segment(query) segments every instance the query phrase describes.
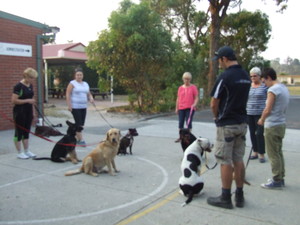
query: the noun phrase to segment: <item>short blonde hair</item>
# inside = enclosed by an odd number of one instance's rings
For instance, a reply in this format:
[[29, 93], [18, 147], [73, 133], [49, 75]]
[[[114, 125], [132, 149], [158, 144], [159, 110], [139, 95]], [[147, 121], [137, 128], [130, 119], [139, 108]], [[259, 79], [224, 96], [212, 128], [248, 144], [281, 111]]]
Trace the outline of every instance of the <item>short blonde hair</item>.
[[25, 69], [23, 73], [25, 78], [25, 76], [28, 77], [33, 78], [37, 78], [38, 75], [36, 70], [32, 68], [29, 67]]
[[261, 76], [261, 71], [259, 67], [254, 67], [250, 70], [250, 74], [255, 74], [259, 76]]
[[190, 72], [185, 72], [182, 77], [183, 79], [186, 78], [187, 78], [191, 80], [192, 78], [192, 76]]

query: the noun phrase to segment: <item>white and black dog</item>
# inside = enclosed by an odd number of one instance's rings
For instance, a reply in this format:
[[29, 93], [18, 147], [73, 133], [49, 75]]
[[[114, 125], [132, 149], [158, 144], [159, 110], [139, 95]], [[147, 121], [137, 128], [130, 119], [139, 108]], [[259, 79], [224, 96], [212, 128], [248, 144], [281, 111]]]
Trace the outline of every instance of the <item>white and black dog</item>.
[[184, 195], [188, 197], [188, 198], [183, 205], [184, 206], [192, 201], [194, 195], [200, 193], [203, 188], [204, 184], [203, 177], [200, 176], [200, 172], [203, 161], [202, 156], [204, 151], [211, 152], [211, 146], [210, 142], [207, 138], [203, 138], [199, 137], [185, 150], [182, 162], [181, 163], [181, 169], [182, 175], [179, 180], [179, 186]]

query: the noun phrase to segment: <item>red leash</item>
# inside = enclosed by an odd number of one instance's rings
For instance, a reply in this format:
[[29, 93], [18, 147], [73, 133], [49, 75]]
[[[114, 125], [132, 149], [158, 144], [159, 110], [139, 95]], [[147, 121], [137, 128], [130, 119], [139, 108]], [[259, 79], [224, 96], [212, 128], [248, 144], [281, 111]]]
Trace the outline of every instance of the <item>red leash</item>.
[[15, 121], [7, 116], [7, 115], [1, 112], [0, 111], [0, 116], [5, 119], [9, 121], [19, 128], [35, 136], [45, 140], [49, 142], [55, 143], [60, 145], [69, 146], [82, 147], [91, 146], [98, 144], [99, 142], [93, 144], [85, 145], [79, 145], [69, 144], [59, 143], [50, 139], [47, 138], [41, 135], [38, 135], [23, 127], [15, 123]]

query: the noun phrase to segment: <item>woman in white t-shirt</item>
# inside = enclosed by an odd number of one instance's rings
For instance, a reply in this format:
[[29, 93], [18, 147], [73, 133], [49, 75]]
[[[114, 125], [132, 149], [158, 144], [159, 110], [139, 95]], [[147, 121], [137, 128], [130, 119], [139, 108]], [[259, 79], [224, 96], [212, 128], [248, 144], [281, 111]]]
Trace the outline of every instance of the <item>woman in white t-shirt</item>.
[[[83, 81], [83, 73], [81, 68], [77, 68], [75, 71], [75, 79], [71, 81], [67, 87], [66, 94], [66, 99], [68, 107], [68, 109], [72, 114], [74, 118], [76, 124], [83, 127], [85, 122], [87, 105], [88, 101], [89, 101], [94, 104], [94, 100], [87, 82]], [[84, 146], [86, 145], [85, 141], [83, 140], [82, 133], [77, 131], [76, 136], [77, 140], [77, 144]]]

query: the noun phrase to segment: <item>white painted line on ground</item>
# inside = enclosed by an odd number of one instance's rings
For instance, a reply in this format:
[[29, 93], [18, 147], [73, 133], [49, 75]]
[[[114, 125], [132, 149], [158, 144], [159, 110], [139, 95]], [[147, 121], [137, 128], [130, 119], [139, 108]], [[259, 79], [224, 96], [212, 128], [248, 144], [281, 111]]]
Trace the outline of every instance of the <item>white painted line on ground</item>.
[[[21, 220], [15, 221], [0, 221], [0, 224], [6, 225], [15, 224], [31, 224], [50, 223], [57, 222], [75, 219], [83, 218], [102, 214], [110, 212], [124, 208], [140, 202], [145, 200], [159, 193], [166, 185], [168, 181], [168, 174], [166, 170], [163, 167], [156, 163], [147, 159], [142, 158], [133, 156], [133, 157], [146, 162], [147, 163], [151, 164], [156, 167], [162, 172], [163, 176], [163, 180], [161, 184], [154, 191], [147, 195], [135, 200], [117, 206], [102, 210], [78, 215], [63, 217], [57, 218], [53, 218], [37, 220], [19, 221]], [[16, 184], [22, 182], [24, 182], [26, 179], [22, 180], [18, 181], [20, 182], [16, 182], [8, 183], [11, 185]], [[35, 178], [42, 176], [40, 175], [39, 175], [26, 180], [31, 180]], [[55, 172], [61, 171], [59, 170]], [[55, 173], [53, 172], [55, 171], [51, 172], [51, 173]], [[65, 167], [64, 170], [66, 169]]]

